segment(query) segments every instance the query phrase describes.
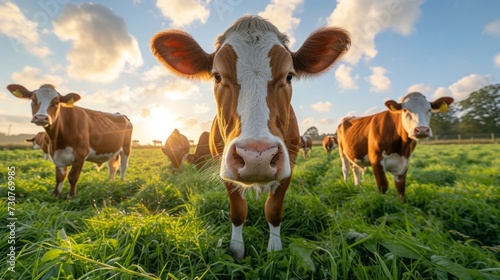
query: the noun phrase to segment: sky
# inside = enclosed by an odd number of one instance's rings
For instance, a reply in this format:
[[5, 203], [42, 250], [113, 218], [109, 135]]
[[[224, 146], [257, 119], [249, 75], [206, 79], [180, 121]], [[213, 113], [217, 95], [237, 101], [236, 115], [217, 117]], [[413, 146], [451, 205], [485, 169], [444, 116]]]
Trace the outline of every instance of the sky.
[[43, 129], [31, 123], [30, 102], [12, 96], [5, 86], [15, 83], [23, 85], [30, 90], [38, 89], [42, 84], [53, 84], [62, 95], [72, 92], [80, 94], [82, 99], [74, 105], [112, 113], [119, 112], [128, 116], [134, 125], [133, 139], [144, 145], [156, 140], [164, 141], [175, 128], [195, 142], [203, 131], [209, 131], [215, 112], [212, 81], [192, 81], [177, 77], [163, 67], [152, 54], [149, 44], [155, 34], [166, 29], [181, 29], [192, 35], [206, 52], [213, 53], [215, 38], [221, 34], [239, 17], [250, 14], [259, 15], [269, 20], [290, 37], [290, 50], [296, 51], [312, 31], [323, 26], [338, 26], [350, 31], [352, 39], [352, 47], [333, 68], [319, 76], [293, 80], [292, 105], [296, 113], [301, 134], [312, 126], [317, 127], [320, 134], [334, 133], [341, 119], [346, 116], [363, 116], [385, 110], [384, 102], [389, 99], [398, 100], [408, 92], [420, 91], [431, 101], [442, 96], [452, 96], [457, 101], [463, 100], [472, 92], [490, 84], [500, 84], [500, 0], [448, 0], [444, 1], [404, 0], [255, 0], [136, 0], [108, 1], [28, 0], [10, 1], [0, 0], [0, 86], [0, 132], [12, 135], [27, 133], [35, 134]]

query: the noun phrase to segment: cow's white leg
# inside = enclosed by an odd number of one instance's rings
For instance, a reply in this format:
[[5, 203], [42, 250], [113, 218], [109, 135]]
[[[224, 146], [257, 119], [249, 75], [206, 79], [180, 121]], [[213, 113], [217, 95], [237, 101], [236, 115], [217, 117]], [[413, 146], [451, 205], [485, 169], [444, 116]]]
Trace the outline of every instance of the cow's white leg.
[[361, 178], [362, 170], [360, 167], [353, 165], [354, 181], [355, 186], [359, 186], [361, 182]]
[[233, 254], [235, 258], [239, 260], [243, 259], [244, 255], [244, 244], [242, 231], [243, 229], [243, 225], [237, 226], [236, 227], [233, 223], [232, 226], [232, 231], [230, 245], [230, 250]]
[[268, 246], [268, 252], [280, 250], [282, 249], [282, 245], [280, 235], [280, 228], [281, 224], [276, 227], [274, 226], [270, 223], [267, 224], [269, 224], [270, 236]]
[[343, 177], [345, 182], [347, 182], [348, 181], [350, 165], [351, 165], [346, 156], [341, 153], [343, 152], [340, 152], [341, 156], [342, 168]]
[[111, 180], [114, 180], [118, 167], [118, 159], [119, 155], [117, 155], [113, 157], [108, 161], [108, 165], [109, 177], [107, 177]]
[[121, 180], [123, 181], [125, 177], [126, 170], [128, 166], [128, 156], [123, 153], [119, 156], [121, 157], [120, 160], [121, 161], [120, 166], [120, 170]]

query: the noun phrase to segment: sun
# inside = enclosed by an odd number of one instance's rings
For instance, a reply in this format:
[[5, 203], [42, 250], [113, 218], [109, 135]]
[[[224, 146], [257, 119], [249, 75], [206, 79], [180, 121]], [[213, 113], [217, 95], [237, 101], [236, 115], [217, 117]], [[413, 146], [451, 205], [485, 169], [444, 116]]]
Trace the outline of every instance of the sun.
[[163, 143], [166, 139], [172, 132], [175, 128], [180, 129], [182, 123], [176, 120], [177, 118], [168, 109], [163, 106], [157, 106], [149, 109], [149, 115], [143, 118], [145, 131], [142, 131], [144, 135], [140, 135], [144, 144], [148, 143], [152, 143], [153, 140], [159, 140]]

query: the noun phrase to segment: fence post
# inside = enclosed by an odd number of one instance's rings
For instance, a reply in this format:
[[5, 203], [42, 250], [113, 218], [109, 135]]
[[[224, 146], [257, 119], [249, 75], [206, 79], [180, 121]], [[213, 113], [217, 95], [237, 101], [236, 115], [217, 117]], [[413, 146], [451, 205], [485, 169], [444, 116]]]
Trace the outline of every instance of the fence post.
[[495, 138], [494, 133], [491, 133], [491, 139], [493, 143], [495, 142]]
[[461, 141], [461, 134], [458, 134], [458, 139], [460, 143]]

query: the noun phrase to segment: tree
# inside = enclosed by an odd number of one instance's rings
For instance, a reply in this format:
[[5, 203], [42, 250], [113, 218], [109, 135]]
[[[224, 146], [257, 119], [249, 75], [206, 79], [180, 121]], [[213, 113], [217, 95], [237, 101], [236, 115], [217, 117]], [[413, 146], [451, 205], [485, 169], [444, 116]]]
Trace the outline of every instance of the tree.
[[438, 136], [440, 139], [443, 135], [447, 135], [457, 133], [460, 120], [457, 115], [458, 110], [458, 106], [452, 104], [446, 112], [433, 113], [431, 118], [430, 125], [432, 127], [433, 135]]
[[500, 133], [500, 84], [495, 84], [484, 87], [470, 94], [468, 98], [458, 103], [462, 114], [461, 119], [460, 130], [469, 133]]
[[314, 139], [319, 137], [319, 133], [318, 129], [314, 126], [313, 126], [309, 128], [304, 132], [304, 134], [308, 134], [309, 135]]

